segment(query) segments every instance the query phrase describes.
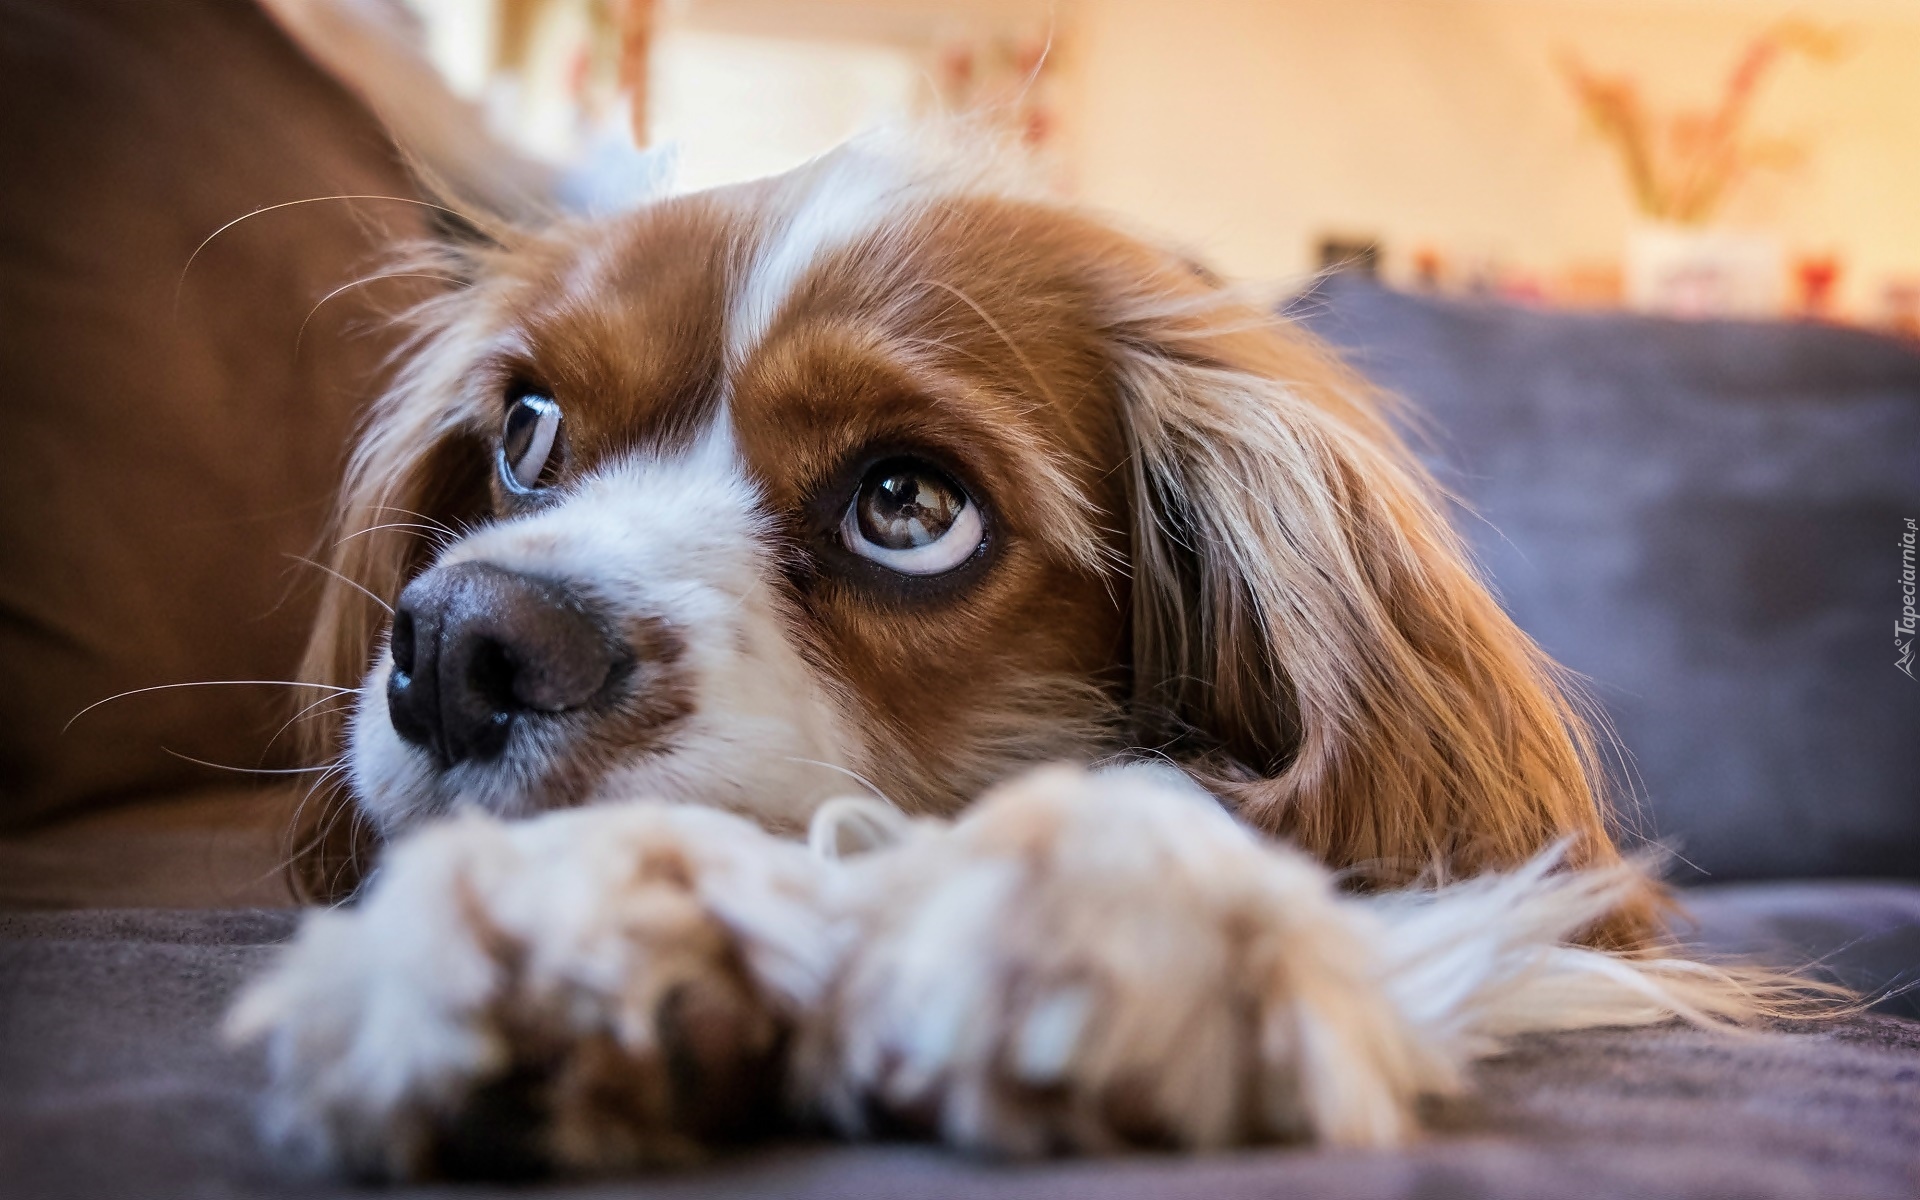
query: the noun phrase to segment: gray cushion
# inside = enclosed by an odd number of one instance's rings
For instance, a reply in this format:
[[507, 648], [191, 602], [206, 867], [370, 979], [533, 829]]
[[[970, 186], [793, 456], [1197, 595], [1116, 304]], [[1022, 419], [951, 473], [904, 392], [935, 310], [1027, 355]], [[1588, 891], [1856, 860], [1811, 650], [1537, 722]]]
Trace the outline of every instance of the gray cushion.
[[1684, 854], [1684, 869], [1726, 878], [1829, 875], [1920, 877], [1920, 685], [1895, 669], [1893, 624], [1900, 611], [1898, 539], [1904, 518], [1920, 518], [1920, 353], [1904, 344], [1849, 329], [1786, 323], [1689, 323], [1620, 315], [1570, 315], [1406, 296], [1340, 278], [1302, 311], [1374, 379], [1410, 398], [1427, 423], [1430, 455], [1444, 482], [1480, 514], [1460, 521], [1516, 619], [1560, 661], [1585, 675], [1630, 755], [1646, 808], [1628, 817]]
[[[1021, 1166], [987, 1163], [928, 1147], [798, 1143], [737, 1155], [696, 1171], [560, 1189], [394, 1189], [382, 1195], [613, 1197], [967, 1198], [1124, 1200], [1188, 1196], [1210, 1200], [1263, 1197], [1528, 1200], [1897, 1196], [1920, 1194], [1920, 1025], [1893, 1017], [1865, 1017], [1832, 1026], [1739, 1039], [1671, 1028], [1535, 1038], [1479, 1072], [1477, 1098], [1440, 1109], [1438, 1135], [1396, 1154], [1277, 1148], [1194, 1159], [1150, 1155]], [[291, 912], [101, 911], [0, 916], [0, 1193], [38, 1198], [367, 1196], [335, 1180], [290, 1176], [253, 1137], [249, 1111], [259, 1063], [221, 1049], [212, 1031], [236, 984], [292, 926]]]

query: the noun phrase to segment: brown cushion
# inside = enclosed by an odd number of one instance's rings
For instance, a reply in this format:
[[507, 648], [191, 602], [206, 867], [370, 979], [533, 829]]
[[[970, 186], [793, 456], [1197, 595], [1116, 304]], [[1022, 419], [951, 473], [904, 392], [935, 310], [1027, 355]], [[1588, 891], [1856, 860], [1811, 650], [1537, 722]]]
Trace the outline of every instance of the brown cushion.
[[188, 790], [64, 818], [29, 829], [0, 833], [0, 912], [31, 908], [141, 907], [174, 908], [277, 907], [295, 904], [296, 898], [281, 867], [291, 811], [301, 801], [301, 785], [281, 782]]
[[[225, 223], [266, 205], [339, 194], [412, 195], [388, 142], [362, 108], [303, 57], [249, 0], [0, 0], [0, 370], [5, 452], [0, 458], [0, 828], [218, 776], [168, 753], [250, 768], [291, 709], [287, 688], [192, 687], [127, 696], [68, 720], [87, 705], [125, 690], [201, 680], [289, 679], [306, 630], [314, 572], [287, 556], [313, 553], [356, 414], [373, 392], [393, 334], [378, 316], [395, 310], [417, 284], [386, 282], [349, 290], [306, 317], [334, 287], [377, 269], [383, 244], [424, 229], [419, 209], [396, 203], [326, 201], [261, 213], [220, 234], [182, 274], [198, 243]], [[285, 762], [291, 739], [283, 736], [265, 765]]]

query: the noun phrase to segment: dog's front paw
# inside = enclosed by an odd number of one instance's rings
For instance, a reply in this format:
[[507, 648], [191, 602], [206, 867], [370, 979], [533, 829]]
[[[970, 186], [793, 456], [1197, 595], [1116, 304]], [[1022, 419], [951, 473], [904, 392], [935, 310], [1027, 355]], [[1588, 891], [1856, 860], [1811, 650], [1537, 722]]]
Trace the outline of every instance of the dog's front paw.
[[1453, 1085], [1451, 1066], [1431, 1054], [1383, 992], [1369, 915], [1336, 897], [1328, 872], [1301, 856], [1257, 841], [1190, 785], [1153, 770], [1130, 769], [1104, 775], [1049, 769], [1004, 788], [950, 829], [924, 831], [895, 850], [852, 864], [865, 932], [834, 998], [830, 1019], [801, 1061], [829, 1117], [852, 1132], [891, 1123], [932, 1132], [953, 1143], [1016, 1156], [1143, 1145], [1202, 1148], [1254, 1141], [1308, 1137], [1349, 1145], [1388, 1145], [1408, 1134], [1414, 1097]]
[[466, 816], [397, 845], [361, 907], [313, 914], [275, 968], [245, 993], [228, 1019], [234, 1037], [266, 1042], [271, 1080], [268, 1118], [277, 1133], [338, 1166], [377, 1177], [594, 1171], [681, 1160], [767, 1114], [779, 1097], [783, 1041], [796, 1013], [812, 1005], [833, 969], [837, 946], [817, 903], [820, 865], [801, 848], [775, 840], [746, 822], [710, 810], [633, 806], [556, 814], [515, 825]]

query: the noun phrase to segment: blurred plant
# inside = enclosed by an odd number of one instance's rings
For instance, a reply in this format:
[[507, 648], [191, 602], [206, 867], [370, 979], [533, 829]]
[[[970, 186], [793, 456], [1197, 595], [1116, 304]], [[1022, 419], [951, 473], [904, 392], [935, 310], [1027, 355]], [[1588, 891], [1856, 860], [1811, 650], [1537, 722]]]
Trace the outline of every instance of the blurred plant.
[[522, 87], [549, 103], [565, 106], [584, 131], [597, 125], [616, 103], [628, 106], [627, 118], [637, 144], [646, 143], [649, 50], [656, 22], [657, 0], [497, 0], [497, 26], [491, 72], [516, 78]]
[[1841, 34], [1800, 20], [1785, 20], [1754, 37], [1726, 79], [1717, 105], [1709, 110], [1681, 110], [1664, 116], [1650, 112], [1636, 83], [1628, 77], [1598, 75], [1571, 53], [1562, 55], [1561, 68], [1592, 125], [1618, 152], [1640, 211], [1648, 217], [1685, 224], [1707, 223], [1737, 184], [1759, 169], [1789, 167], [1804, 158], [1802, 147], [1791, 140], [1750, 135], [1746, 129], [1757, 92], [1768, 75], [1787, 57], [1796, 53], [1816, 62], [1834, 62], [1847, 51]]

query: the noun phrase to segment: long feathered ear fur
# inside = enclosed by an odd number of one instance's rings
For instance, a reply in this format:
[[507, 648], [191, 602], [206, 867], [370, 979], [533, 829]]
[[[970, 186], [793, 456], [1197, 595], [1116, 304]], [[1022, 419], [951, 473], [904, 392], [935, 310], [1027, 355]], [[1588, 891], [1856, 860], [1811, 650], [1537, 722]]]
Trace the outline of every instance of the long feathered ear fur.
[[[1436, 871], [1464, 874], [1520, 864], [1556, 840], [1569, 839], [1574, 866], [1616, 862], [1592, 740], [1549, 661], [1501, 610], [1441, 512], [1439, 490], [1386, 421], [1382, 399], [1307, 335], [1171, 266], [1111, 318], [1121, 409], [1131, 448], [1134, 702], [1144, 744], [1166, 746], [1249, 821], [1369, 883], [1396, 884]], [[1655, 895], [1597, 934], [1608, 942], [1638, 940]]]

